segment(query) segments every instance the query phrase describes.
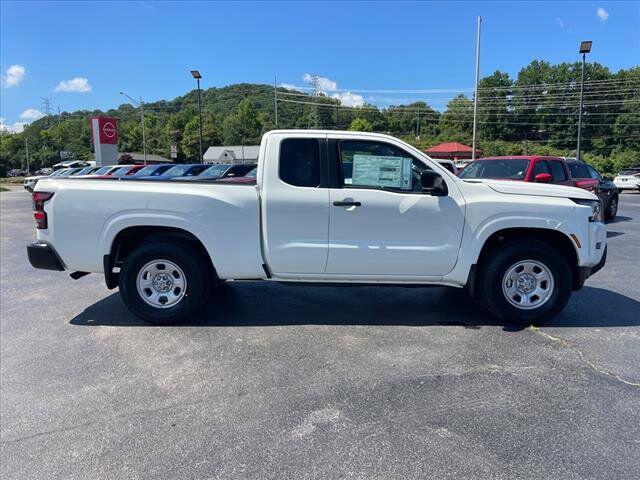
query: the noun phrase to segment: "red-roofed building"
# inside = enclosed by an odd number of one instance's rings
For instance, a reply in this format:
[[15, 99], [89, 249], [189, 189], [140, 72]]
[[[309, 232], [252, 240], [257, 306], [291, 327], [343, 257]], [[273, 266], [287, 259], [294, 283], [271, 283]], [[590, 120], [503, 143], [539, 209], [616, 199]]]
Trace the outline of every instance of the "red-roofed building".
[[[446, 143], [442, 143], [428, 149], [423, 150], [429, 157], [454, 160], [471, 159], [472, 157], [472, 147], [456, 142], [448, 142]], [[476, 149], [476, 158], [480, 157], [481, 153], [480, 151]]]

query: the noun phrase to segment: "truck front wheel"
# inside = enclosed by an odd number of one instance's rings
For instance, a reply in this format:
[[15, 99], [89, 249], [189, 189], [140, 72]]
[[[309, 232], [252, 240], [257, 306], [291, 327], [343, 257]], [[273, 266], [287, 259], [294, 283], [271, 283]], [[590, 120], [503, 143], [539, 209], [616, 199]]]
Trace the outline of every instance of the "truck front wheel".
[[490, 311], [503, 320], [527, 324], [539, 324], [551, 319], [562, 311], [569, 299], [572, 289], [572, 273], [566, 260], [552, 245], [536, 240], [520, 240], [503, 244], [500, 249], [494, 250], [484, 262], [480, 274], [480, 289], [482, 302]]
[[133, 314], [145, 321], [156, 324], [170, 324], [183, 322], [189, 319], [194, 312], [200, 308], [207, 299], [208, 285], [208, 276], [205, 264], [197, 253], [171, 242], [150, 242], [135, 249], [126, 257], [120, 276], [119, 287], [124, 303]]

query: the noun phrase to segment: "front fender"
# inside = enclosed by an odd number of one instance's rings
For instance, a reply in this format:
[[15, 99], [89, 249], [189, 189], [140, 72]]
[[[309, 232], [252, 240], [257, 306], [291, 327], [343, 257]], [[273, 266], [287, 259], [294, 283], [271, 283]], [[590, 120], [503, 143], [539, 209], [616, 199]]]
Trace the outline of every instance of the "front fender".
[[[560, 219], [551, 217], [547, 217], [536, 214], [497, 214], [490, 216], [477, 225], [466, 223], [458, 262], [453, 271], [443, 278], [465, 286], [472, 266], [478, 263], [479, 257], [483, 247], [490, 237], [501, 230], [517, 228], [538, 229], [560, 232], [570, 240], [569, 234], [574, 233], [575, 227]], [[583, 254], [576, 246], [572, 240], [571, 243], [579, 260]]]

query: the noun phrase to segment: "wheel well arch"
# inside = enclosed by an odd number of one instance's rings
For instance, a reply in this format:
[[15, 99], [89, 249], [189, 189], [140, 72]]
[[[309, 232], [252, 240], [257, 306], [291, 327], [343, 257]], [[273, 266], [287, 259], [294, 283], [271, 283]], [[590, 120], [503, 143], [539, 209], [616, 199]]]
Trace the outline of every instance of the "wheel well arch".
[[561, 231], [542, 228], [516, 227], [500, 229], [490, 235], [484, 243], [477, 259], [477, 267], [475, 270], [476, 277], [481, 272], [485, 262], [489, 257], [492, 252], [508, 241], [519, 239], [535, 239], [546, 243], [551, 247], [557, 249], [567, 260], [573, 276], [572, 283], [576, 289], [579, 278], [579, 272], [578, 255], [574, 245], [570, 237]]
[[209, 253], [202, 242], [192, 233], [188, 231], [177, 227], [159, 226], [151, 225], [153, 226], [134, 226], [125, 228], [117, 233], [112, 242], [108, 253], [103, 258], [105, 279], [108, 288], [114, 288], [118, 285], [119, 273], [113, 271], [114, 267], [121, 267], [127, 255], [140, 245], [143, 242], [179, 242], [184, 245], [185, 243], [195, 250], [203, 259], [208, 265], [215, 278], [217, 278], [216, 271]]

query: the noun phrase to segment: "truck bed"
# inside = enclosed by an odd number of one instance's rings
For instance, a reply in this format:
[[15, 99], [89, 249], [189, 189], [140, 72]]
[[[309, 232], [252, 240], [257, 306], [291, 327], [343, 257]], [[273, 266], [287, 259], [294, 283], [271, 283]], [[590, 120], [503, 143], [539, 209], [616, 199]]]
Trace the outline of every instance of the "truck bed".
[[256, 278], [264, 276], [260, 246], [260, 214], [258, 195], [255, 185], [210, 181], [122, 181], [52, 178], [38, 182], [37, 190], [55, 193], [45, 206], [49, 219], [49, 229], [38, 231], [38, 240], [53, 244], [67, 269], [90, 272], [103, 272], [102, 257], [110, 252], [115, 236], [125, 228], [144, 226], [170, 227], [185, 230], [194, 234], [206, 248], [221, 278], [233, 271], [234, 278]]

